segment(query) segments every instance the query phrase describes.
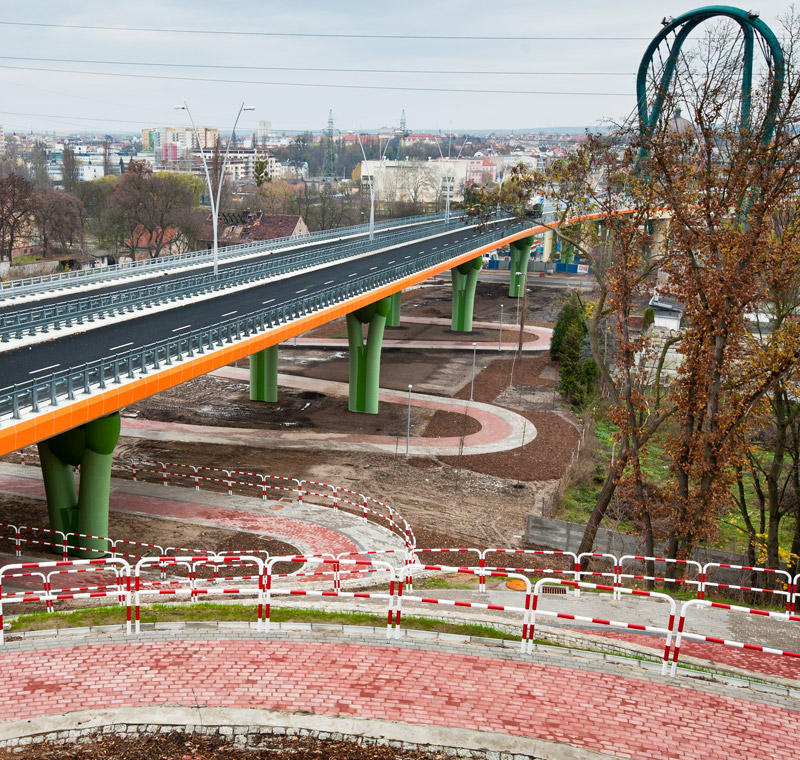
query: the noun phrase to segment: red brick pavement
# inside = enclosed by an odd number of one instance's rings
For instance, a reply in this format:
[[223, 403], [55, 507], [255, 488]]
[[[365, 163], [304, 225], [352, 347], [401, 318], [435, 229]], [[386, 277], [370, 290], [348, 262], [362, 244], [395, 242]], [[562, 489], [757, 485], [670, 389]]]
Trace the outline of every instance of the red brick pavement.
[[314, 553], [323, 552], [335, 554], [358, 551], [358, 545], [342, 533], [312, 522], [269, 515], [264, 515], [219, 507], [213, 507], [117, 492], [111, 494], [111, 509], [184, 520], [208, 526], [243, 530], [296, 539], [311, 547]]
[[800, 730], [800, 712], [753, 703], [730, 696], [715, 696], [688, 688], [554, 666], [424, 650], [346, 644], [275, 641], [229, 641], [135, 642], [0, 653], [0, 722], [76, 710], [155, 705], [202, 705], [314, 712], [501, 732], [543, 739], [622, 756], [651, 760], [781, 760], [796, 756], [792, 746]]
[[[699, 642], [682, 639], [681, 644], [679, 662], [684, 655], [720, 663], [751, 671], [800, 681], [800, 660], [792, 658], [749, 650], [744, 650], [707, 642]], [[662, 655], [664, 647], [663, 639], [620, 631], [575, 629], [581, 632], [632, 643], [657, 650]]]

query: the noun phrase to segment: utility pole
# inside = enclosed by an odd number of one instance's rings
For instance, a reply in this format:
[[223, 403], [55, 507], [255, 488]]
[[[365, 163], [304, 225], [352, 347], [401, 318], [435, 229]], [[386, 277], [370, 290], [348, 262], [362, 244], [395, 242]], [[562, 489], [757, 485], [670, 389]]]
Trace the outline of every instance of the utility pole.
[[330, 110], [326, 134], [327, 141], [323, 177], [324, 182], [332, 182], [336, 174], [336, 154], [334, 142], [334, 132], [335, 130], [332, 110]]

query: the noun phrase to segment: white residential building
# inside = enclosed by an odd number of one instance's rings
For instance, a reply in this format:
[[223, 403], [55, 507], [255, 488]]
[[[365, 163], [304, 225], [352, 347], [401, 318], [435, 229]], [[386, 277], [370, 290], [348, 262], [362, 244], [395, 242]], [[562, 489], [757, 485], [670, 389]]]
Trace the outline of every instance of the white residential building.
[[[250, 148], [232, 148], [228, 154], [226, 173], [233, 181], [254, 181], [255, 166], [257, 159], [265, 158], [269, 161], [268, 169], [270, 177], [279, 177], [282, 173], [282, 168], [275, 158], [263, 150]], [[196, 150], [192, 152], [192, 173], [204, 178], [205, 176], [202, 159], [201, 151]], [[213, 160], [214, 149], [209, 148], [202, 151], [209, 166]]]
[[477, 156], [468, 158], [454, 159], [441, 158], [427, 161], [412, 161], [369, 160], [361, 162], [361, 186], [363, 191], [369, 192], [370, 182], [374, 183], [377, 198], [382, 202], [404, 201], [416, 203], [435, 203], [444, 201], [449, 190], [451, 200], [463, 201], [465, 188], [473, 185], [480, 186], [498, 181], [497, 158]]

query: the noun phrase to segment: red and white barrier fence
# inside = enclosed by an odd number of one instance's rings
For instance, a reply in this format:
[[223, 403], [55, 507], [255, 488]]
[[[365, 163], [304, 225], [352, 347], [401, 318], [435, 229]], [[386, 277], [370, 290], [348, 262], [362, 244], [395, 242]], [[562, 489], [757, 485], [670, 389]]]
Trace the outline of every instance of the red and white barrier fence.
[[753, 615], [763, 616], [783, 620], [800, 622], [800, 617], [786, 613], [780, 613], [704, 600], [695, 599], [685, 602], [682, 606], [673, 650], [672, 665], [669, 675], [675, 677], [682, 639], [713, 643], [734, 648], [800, 659], [800, 653], [759, 645], [722, 639], [705, 635], [686, 632], [684, 629], [688, 610], [694, 607], [721, 609]]
[[[178, 483], [191, 482], [195, 490], [199, 492], [202, 483], [215, 483], [221, 485], [230, 497], [239, 489], [246, 496], [254, 489], [260, 493], [262, 500], [267, 500], [269, 491], [275, 491], [296, 497], [300, 504], [310, 496], [320, 498], [322, 503], [317, 506], [330, 504], [335, 511], [344, 506], [353, 507], [366, 520], [372, 515], [391, 532], [401, 537], [409, 550], [415, 548], [415, 537], [410, 524], [393, 508], [379, 500], [346, 488], [326, 483], [267, 474], [190, 464], [149, 460], [130, 459], [113, 461], [113, 469], [131, 474], [133, 482], [141, 482], [144, 476], [154, 475], [165, 488], [173, 481]], [[34, 447], [18, 451], [22, 464], [38, 463], [38, 453]]]
[[[745, 566], [722, 563], [710, 562], [702, 567], [701, 584], [698, 599], [704, 599], [706, 590], [708, 586], [782, 596], [786, 596], [785, 607], [787, 614], [793, 610], [793, 604], [792, 579], [789, 573], [783, 570]], [[708, 580], [708, 572], [710, 568], [720, 568], [737, 570], [763, 574], [763, 577], [786, 578], [786, 589], [772, 589], [712, 582]]]
[[792, 605], [791, 612], [796, 613], [800, 612], [800, 610], [797, 603], [800, 596], [800, 574], [798, 574], [794, 577], [791, 590], [792, 594]]
[[[670, 595], [659, 592], [631, 589], [585, 582], [568, 581], [563, 579], [544, 578], [537, 581], [534, 589], [529, 636], [532, 643], [534, 633], [537, 611], [540, 616], [549, 616], [554, 618], [571, 620], [617, 628], [655, 633], [665, 636], [665, 645], [663, 657], [661, 674], [666, 675], [668, 666], [672, 635], [675, 620], [676, 604]], [[563, 585], [612, 592], [612, 599], [616, 599], [618, 594], [626, 594], [636, 597], [646, 597], [667, 602], [670, 610], [668, 621], [666, 627], [660, 627], [571, 614], [537, 609], [542, 586], [554, 584]]]
[[[377, 560], [360, 560], [329, 556], [320, 558], [319, 555], [298, 555], [296, 556], [273, 557], [266, 564], [266, 573], [264, 581], [265, 593], [265, 609], [266, 632], [270, 631], [272, 597], [277, 595], [331, 598], [380, 600], [386, 609], [387, 623], [387, 638], [391, 638], [392, 632], [396, 575], [395, 569], [390, 563]], [[273, 569], [278, 562], [294, 562], [301, 561], [305, 563], [313, 559], [321, 559], [324, 563], [333, 565], [335, 569], [329, 572], [314, 573], [321, 576], [334, 576], [334, 585], [339, 585], [336, 581], [342, 573], [341, 566], [353, 568], [350, 572], [359, 573], [366, 571], [371, 572], [387, 572], [389, 577], [389, 593], [371, 592], [345, 592], [339, 588], [329, 591], [302, 589], [285, 589], [278, 587], [273, 583], [273, 579], [288, 577], [290, 574], [274, 574]]]
[[[126, 632], [130, 634], [131, 616], [131, 583], [130, 564], [121, 558], [103, 558], [101, 559], [80, 559], [76, 560], [10, 564], [0, 568], [0, 645], [4, 643], [4, 603], [15, 602], [43, 602], [49, 610], [55, 601], [93, 598], [122, 597], [126, 605]], [[51, 579], [54, 574], [79, 569], [92, 570], [113, 570], [116, 580], [115, 584], [99, 584], [96, 588], [88, 587], [84, 590], [66, 589], [53, 589]], [[13, 592], [9, 594], [3, 592], [3, 579], [21, 575], [43, 577], [43, 588], [41, 592], [26, 592], [22, 595]]]
[[[531, 599], [531, 584], [529, 579], [520, 574], [490, 571], [480, 568], [474, 568], [438, 565], [407, 565], [400, 570], [395, 603], [394, 637], [398, 639], [401, 622], [402, 602], [439, 605], [443, 607], [467, 608], [490, 611], [509, 612], [522, 615], [520, 652], [525, 653], [532, 642], [528, 642], [531, 631], [530, 627]], [[421, 570], [464, 574], [489, 577], [498, 577], [521, 580], [526, 586], [525, 606], [521, 607], [493, 604], [486, 604], [468, 601], [403, 595], [403, 584], [413, 573]]]
[[[577, 555], [571, 552], [551, 550], [512, 549], [504, 548], [492, 548], [482, 551], [482, 565], [492, 570], [537, 575], [541, 574], [554, 575], [564, 574], [573, 576], [575, 581], [579, 581], [581, 576], [580, 565]], [[564, 557], [571, 561], [573, 569], [545, 568], [529, 568], [492, 566], [486, 563], [488, 555], [492, 553], [506, 555], [519, 555]], [[485, 583], [481, 578], [480, 590], [485, 592]], [[574, 595], [579, 597], [579, 589], [575, 586]]]
[[[674, 645], [672, 641], [676, 618], [676, 602], [666, 593], [555, 578], [541, 578], [533, 585], [526, 575], [481, 567], [411, 564], [394, 567], [390, 562], [372, 559], [373, 555], [396, 553], [401, 561], [409, 557], [401, 550], [376, 550], [362, 553], [370, 558], [351, 558], [345, 555], [300, 555], [266, 558], [247, 553], [140, 557], [134, 566], [123, 558], [107, 558], [12, 564], [0, 568], [0, 644], [4, 643], [3, 626], [4, 604], [41, 602], [51, 611], [56, 601], [114, 597], [126, 607], [126, 633], [139, 632], [142, 598], [184, 597], [191, 601], [214, 595], [241, 598], [255, 597], [257, 609], [256, 630], [269, 632], [273, 598], [280, 596], [375, 600], [385, 612], [387, 638], [399, 638], [404, 604], [436, 605], [444, 609], [468, 608], [486, 611], [510, 613], [519, 618], [521, 626], [520, 652], [532, 654], [537, 621], [547, 617], [655, 634], [665, 637], [661, 674], [675, 676], [682, 640], [703, 641], [741, 649], [800, 659], [798, 652], [722, 639], [685, 630], [687, 612], [693, 607], [716, 608], [783, 621], [800, 622], [800, 616], [702, 600], [689, 600], [681, 608]], [[645, 598], [668, 604], [667, 625], [658, 626], [541, 609], [540, 600], [543, 587], [561, 585], [611, 593], [608, 598], [624, 595], [634, 598]], [[519, 580], [526, 586], [523, 606], [491, 604], [403, 593], [413, 575], [422, 572], [452, 573]], [[361, 576], [365, 574], [384, 575], [388, 585], [387, 591], [342, 591], [340, 581], [342, 575]], [[301, 577], [334, 578], [334, 590], [303, 589], [280, 585], [280, 581]], [[275, 573], [275, 566], [282, 562], [302, 562], [304, 567], [314, 563], [332, 566], [331, 570], [291, 573]], [[54, 583], [56, 577], [97, 573], [95, 585], [61, 587]], [[187, 570], [186, 577], [176, 577], [168, 581], [149, 580], [144, 573], [163, 566]], [[14, 578], [38, 579], [42, 590], [3, 591], [3, 583]], [[220, 576], [218, 570], [237, 565], [249, 565], [254, 571], [245, 576]], [[198, 570], [216, 569], [214, 578], [198, 578]]]
[[[140, 629], [140, 605], [142, 596], [150, 595], [159, 596], [188, 594], [189, 600], [194, 601], [200, 596], [218, 594], [257, 597], [257, 630], [262, 630], [264, 595], [264, 576], [265, 562], [261, 557], [253, 555], [238, 555], [232, 556], [220, 555], [208, 556], [188, 555], [182, 556], [143, 557], [135, 565], [133, 577], [133, 597], [135, 628], [137, 634]], [[257, 572], [253, 576], [225, 578], [224, 581], [238, 581], [238, 586], [199, 587], [197, 573], [199, 567], [217, 567], [245, 562], [255, 567]], [[142, 575], [142, 570], [153, 569], [160, 566], [186, 568], [188, 572], [187, 577], [165, 583], [159, 582], [148, 582]], [[214, 581], [220, 582], [218, 575]]]
[[[410, 551], [410, 558], [411, 564], [419, 563], [419, 554], [474, 554], [478, 561], [477, 565], [482, 570], [485, 564], [481, 550], [473, 548], [418, 548]], [[408, 589], [413, 591], [413, 576], [409, 574], [405, 581]], [[485, 582], [482, 573], [477, 573], [480, 588]]]
[[[617, 585], [621, 585], [622, 579], [634, 580], [641, 580], [673, 584], [675, 588], [681, 585], [691, 585], [695, 586], [699, 595], [703, 593], [702, 588], [704, 574], [702, 566], [699, 562], [692, 560], [675, 559], [659, 557], [652, 557], [636, 555], [622, 555], [617, 563]], [[695, 578], [673, 577], [643, 574], [623, 573], [623, 565], [631, 562], [652, 563], [654, 567], [659, 563], [681, 569], [690, 569], [695, 571]]]
[[[0, 540], [8, 540], [14, 542], [15, 550], [15, 557], [20, 558], [22, 543], [62, 550], [62, 553], [65, 553], [64, 547], [67, 543], [65, 534], [61, 531], [44, 528], [25, 526], [18, 526], [6, 523], [0, 523], [0, 528], [9, 528], [14, 530], [14, 537], [0, 535]], [[30, 531], [37, 535], [43, 536], [43, 539], [23, 537], [23, 531]], [[54, 539], [45, 541], [45, 537]]]

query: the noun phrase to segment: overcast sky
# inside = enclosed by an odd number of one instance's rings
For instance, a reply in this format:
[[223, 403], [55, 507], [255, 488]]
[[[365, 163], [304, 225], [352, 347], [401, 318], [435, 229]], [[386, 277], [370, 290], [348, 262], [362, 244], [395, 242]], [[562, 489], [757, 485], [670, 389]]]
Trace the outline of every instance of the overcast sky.
[[[341, 131], [397, 126], [404, 108], [409, 130], [519, 129], [565, 125], [590, 126], [627, 117], [635, 105], [635, 72], [649, 40], [661, 29], [660, 19], [708, 4], [703, 2], [563, 0], [551, 2], [504, 0], [407, 0], [398, 3], [357, 0], [243, 0], [235, 3], [204, 0], [76, 0], [72, 2], [31, 0], [0, 5], [0, 120], [6, 131], [134, 132], [144, 127], [186, 123], [184, 114], [173, 107], [186, 99], [198, 124], [230, 129], [242, 100], [257, 110], [243, 113], [238, 132], [255, 131], [259, 120], [270, 121], [274, 130], [322, 129], [332, 108], [336, 125]], [[778, 18], [790, 10], [787, 2], [762, 0], [752, 7], [779, 34]], [[236, 67], [300, 67], [323, 69], [423, 70], [437, 73], [385, 73], [249, 69]], [[479, 37], [484, 39], [404, 39], [368, 38], [375, 35]], [[259, 33], [363, 35], [367, 38], [267, 36]], [[126, 27], [125, 31], [43, 26]], [[543, 37], [606, 38], [602, 39], [534, 39]], [[173, 30], [216, 32], [191, 34]]]

